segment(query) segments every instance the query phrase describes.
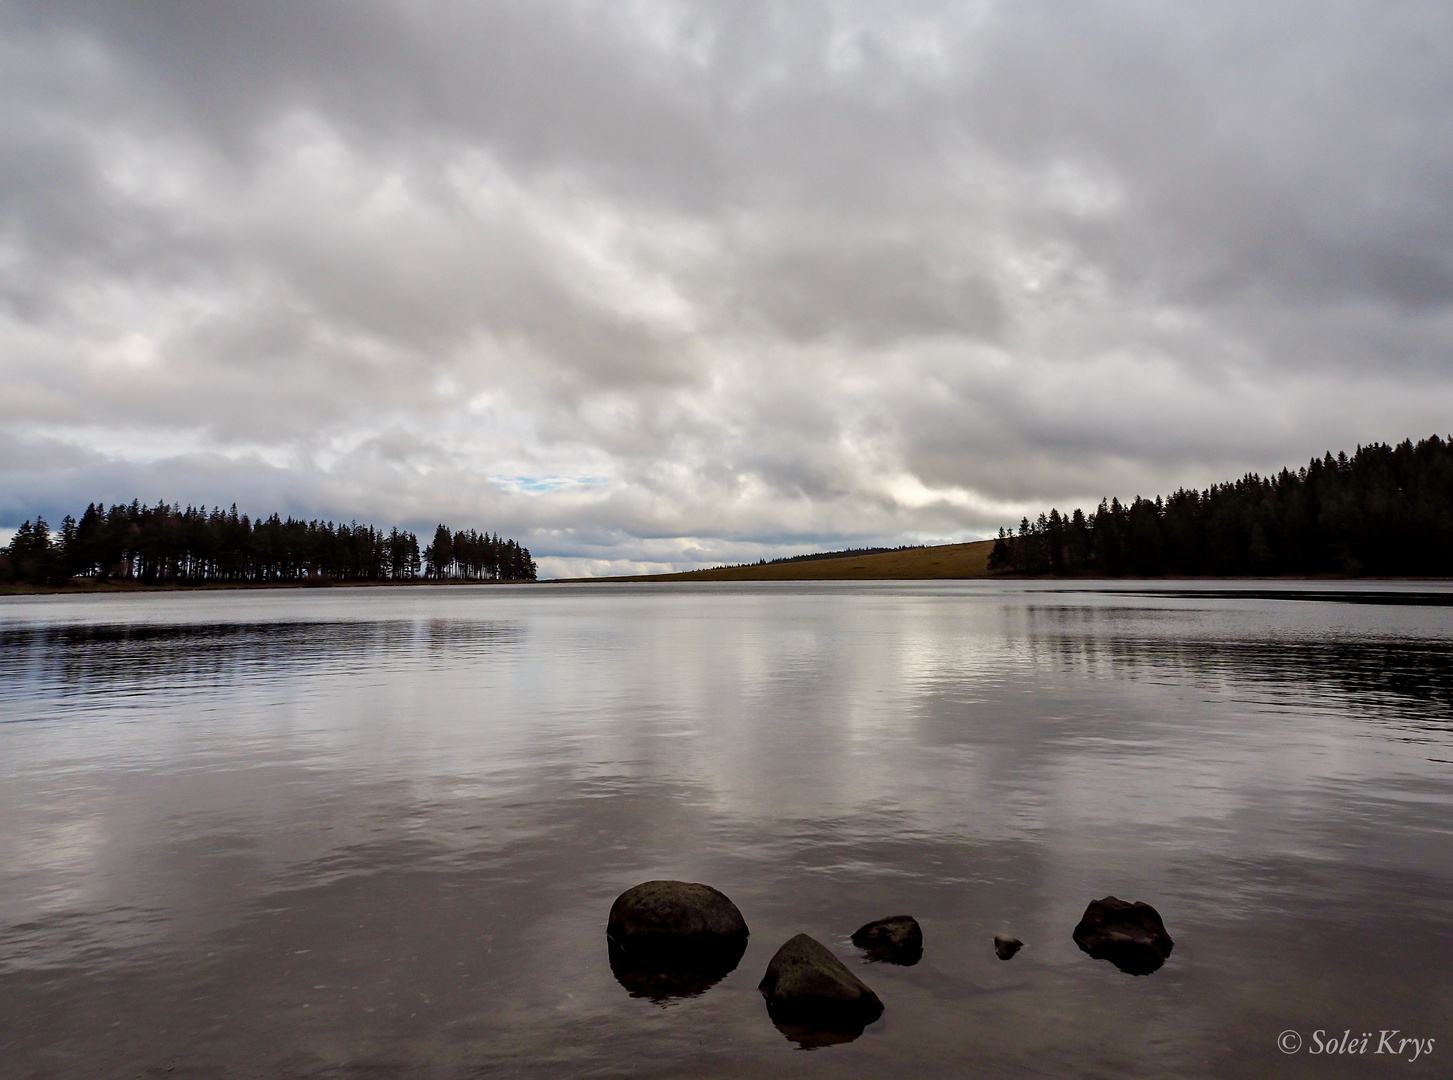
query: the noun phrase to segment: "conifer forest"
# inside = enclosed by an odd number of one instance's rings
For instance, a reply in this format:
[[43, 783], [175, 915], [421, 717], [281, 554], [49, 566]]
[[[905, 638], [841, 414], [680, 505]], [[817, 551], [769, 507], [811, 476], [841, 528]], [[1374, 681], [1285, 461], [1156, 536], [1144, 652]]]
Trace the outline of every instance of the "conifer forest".
[[1453, 575], [1453, 444], [1435, 435], [1422, 441], [1362, 446], [1350, 457], [1344, 453], [1311, 460], [1306, 467], [1265, 477], [1252, 474], [1202, 490], [1180, 490], [1166, 498], [1102, 501], [1093, 513], [1051, 511], [1034, 521], [1023, 519], [1016, 534], [1001, 528], [990, 558], [990, 571], [1038, 575], [1147, 576], [1351, 576], [1440, 577]]
[[236, 510], [159, 504], [150, 507], [135, 501], [106, 507], [92, 502], [77, 519], [67, 514], [55, 532], [43, 518], [24, 521], [7, 547], [0, 550], [0, 580], [56, 585], [75, 578], [103, 581], [118, 579], [150, 584], [397, 582], [416, 580], [535, 581], [537, 569], [528, 549], [511, 539], [472, 530], [455, 532], [440, 523], [431, 542], [421, 550], [418, 538], [412, 531], [278, 516], [250, 518]]

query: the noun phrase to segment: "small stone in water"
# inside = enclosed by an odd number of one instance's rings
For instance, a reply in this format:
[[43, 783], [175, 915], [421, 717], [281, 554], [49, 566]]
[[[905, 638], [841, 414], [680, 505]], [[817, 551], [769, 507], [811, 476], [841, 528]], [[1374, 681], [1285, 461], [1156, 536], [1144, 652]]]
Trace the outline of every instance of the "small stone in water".
[[994, 939], [994, 946], [997, 956], [1002, 960], [1010, 960], [1023, 946], [1023, 942], [1013, 936], [1001, 933], [996, 935]]

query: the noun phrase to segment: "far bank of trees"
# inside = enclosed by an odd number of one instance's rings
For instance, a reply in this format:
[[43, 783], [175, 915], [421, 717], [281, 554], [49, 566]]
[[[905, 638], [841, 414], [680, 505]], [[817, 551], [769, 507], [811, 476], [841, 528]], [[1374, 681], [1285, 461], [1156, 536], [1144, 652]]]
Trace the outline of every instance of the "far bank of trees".
[[1017, 534], [1001, 529], [990, 558], [990, 570], [1025, 574], [1129, 576], [1263, 576], [1288, 575], [1453, 576], [1453, 445], [1436, 435], [1415, 444], [1360, 446], [1352, 456], [1329, 454], [1301, 469], [1263, 478], [1253, 474], [1200, 491], [1183, 489], [1166, 498], [1103, 501], [1089, 516], [1078, 509], [1067, 515], [1057, 510], [1021, 521]]
[[536, 580], [536, 566], [527, 549], [512, 539], [501, 539], [498, 535], [482, 534], [472, 530], [453, 533], [442, 523], [437, 528], [433, 542], [423, 552], [428, 575], [436, 578], [459, 577], [472, 580]]
[[110, 506], [91, 503], [78, 520], [68, 514], [54, 533], [43, 518], [24, 521], [8, 546], [0, 549], [0, 580], [58, 584], [73, 578], [130, 580], [148, 583], [386, 582], [423, 579], [535, 581], [537, 568], [527, 548], [510, 539], [471, 530], [455, 532], [439, 524], [432, 542], [422, 550], [414, 532], [363, 525], [271, 517], [251, 519], [237, 510], [158, 504], [152, 508], [135, 502]]

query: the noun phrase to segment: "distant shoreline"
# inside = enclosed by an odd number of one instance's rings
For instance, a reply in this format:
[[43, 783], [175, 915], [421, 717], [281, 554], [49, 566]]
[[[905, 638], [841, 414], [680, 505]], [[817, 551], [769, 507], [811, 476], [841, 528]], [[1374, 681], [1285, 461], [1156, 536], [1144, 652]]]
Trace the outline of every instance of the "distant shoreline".
[[52, 595], [103, 595], [110, 594], [266, 590], [365, 588], [393, 588], [453, 586], [488, 586], [533, 585], [537, 582], [525, 580], [437, 579], [417, 578], [412, 580], [361, 581], [332, 581], [325, 584], [302, 581], [236, 582], [211, 582], [193, 583], [171, 582], [152, 583], [114, 579], [102, 582], [91, 579], [76, 579], [63, 585], [47, 585], [8, 582], [0, 583], [0, 597]]
[[395, 581], [332, 581], [325, 585], [296, 581], [263, 582], [151, 583], [113, 579], [104, 583], [86, 579], [59, 586], [10, 583], [0, 584], [0, 596], [57, 595], [97, 595], [116, 593], [223, 591], [254, 589], [361, 588], [427, 587], [680, 582], [861, 581], [994, 580], [1074, 580], [1115, 582], [1135, 580], [1258, 581], [1402, 581], [1447, 579], [1342, 576], [1204, 577], [1164, 576], [1153, 578], [1076, 575], [1069, 577], [998, 572], [990, 573], [987, 562], [994, 543], [993, 539], [966, 543], [893, 550], [884, 552], [798, 559], [659, 574], [585, 578], [559, 578], [536, 582], [456, 579], [419, 579]]

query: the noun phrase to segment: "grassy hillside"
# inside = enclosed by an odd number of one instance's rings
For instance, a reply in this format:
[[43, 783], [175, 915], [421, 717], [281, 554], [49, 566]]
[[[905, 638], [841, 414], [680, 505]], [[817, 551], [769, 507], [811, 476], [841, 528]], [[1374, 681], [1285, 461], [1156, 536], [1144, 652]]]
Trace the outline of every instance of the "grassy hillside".
[[993, 540], [963, 544], [936, 546], [866, 555], [852, 555], [833, 558], [733, 567], [669, 574], [609, 579], [636, 581], [750, 581], [972, 578], [987, 576], [987, 563]]

